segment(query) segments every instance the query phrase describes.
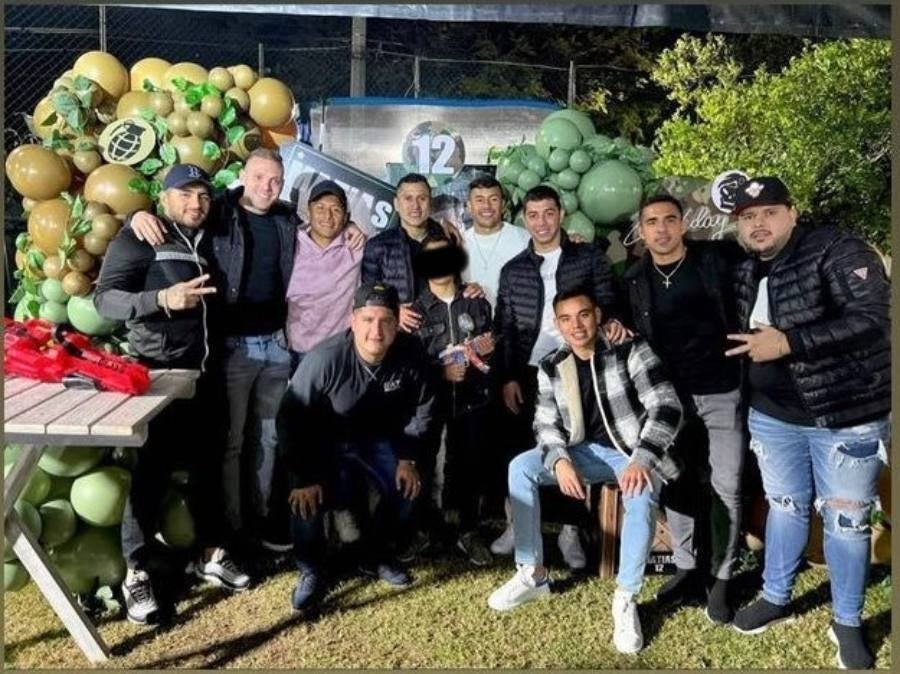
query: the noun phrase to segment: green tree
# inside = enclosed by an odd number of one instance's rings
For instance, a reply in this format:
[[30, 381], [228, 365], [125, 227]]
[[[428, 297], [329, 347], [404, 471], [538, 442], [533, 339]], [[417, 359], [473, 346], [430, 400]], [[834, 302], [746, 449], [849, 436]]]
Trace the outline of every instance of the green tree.
[[[723, 44], [692, 42], [690, 37], [661, 55], [652, 74], [654, 81], [668, 88], [669, 96], [679, 104], [678, 110], [657, 131], [655, 146], [659, 156], [654, 166], [657, 175], [692, 175], [710, 178], [725, 170], [737, 168], [756, 175], [779, 175], [788, 185], [799, 207], [817, 221], [826, 221], [854, 230], [885, 251], [890, 249], [890, 106], [891, 60], [890, 43], [884, 40], [852, 39], [809, 46], [775, 74], [761, 67], [746, 81], [733, 75], [733, 59]], [[698, 65], [695, 81], [691, 82], [690, 67], [682, 68], [683, 63]]]

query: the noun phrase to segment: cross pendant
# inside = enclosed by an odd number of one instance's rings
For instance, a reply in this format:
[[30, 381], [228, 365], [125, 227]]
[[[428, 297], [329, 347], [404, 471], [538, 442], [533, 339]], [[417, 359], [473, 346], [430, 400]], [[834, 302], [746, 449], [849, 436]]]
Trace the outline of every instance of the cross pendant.
[[664, 283], [664, 287], [667, 289], [670, 287], [671, 283], [669, 279], [667, 278], [665, 278], [663, 282]]

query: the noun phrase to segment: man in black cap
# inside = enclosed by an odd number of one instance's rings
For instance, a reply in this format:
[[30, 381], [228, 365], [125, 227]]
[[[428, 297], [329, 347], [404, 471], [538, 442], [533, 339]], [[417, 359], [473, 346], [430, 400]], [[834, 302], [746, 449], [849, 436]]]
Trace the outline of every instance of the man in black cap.
[[203, 227], [210, 209], [210, 182], [206, 173], [192, 164], [174, 165], [166, 177], [160, 197], [166, 223], [165, 239], [157, 248], [137, 239], [132, 229], [125, 227], [111, 243], [103, 261], [94, 300], [100, 314], [108, 318], [127, 321], [129, 345], [149, 367], [200, 369], [194, 398], [174, 402], [152, 421], [147, 444], [140, 448], [121, 525], [122, 546], [128, 570], [122, 587], [129, 620], [141, 624], [156, 622], [161, 614], [149, 573], [166, 489], [172, 471], [179, 461], [187, 462], [189, 471], [189, 504], [195, 525], [199, 555], [192, 568], [199, 577], [237, 592], [247, 588], [251, 579], [234, 565], [223, 547], [227, 534], [221, 526], [222, 491], [220, 473], [225, 440], [218, 421], [221, 385], [213, 378], [218, 369], [209, 358], [217, 356], [209, 338], [209, 316], [214, 309], [206, 298], [215, 297], [216, 289], [205, 285], [208, 279], [209, 240]]
[[286, 461], [291, 490], [288, 498], [293, 512], [294, 553], [300, 575], [292, 596], [292, 605], [298, 612], [316, 605], [325, 592], [324, 545], [322, 527], [323, 510], [351, 508], [364, 515], [368, 512], [368, 491], [362, 478], [369, 478], [381, 497], [357, 547], [361, 571], [397, 587], [408, 587], [411, 578], [394, 560], [394, 547], [412, 511], [412, 501], [422, 488], [415, 461], [432, 423], [434, 395], [424, 351], [416, 338], [398, 332], [400, 300], [394, 287], [378, 283], [362, 285], [355, 294], [350, 329], [331, 337], [312, 349], [300, 363], [282, 400], [277, 419], [278, 435]]
[[889, 289], [884, 266], [873, 248], [857, 237], [832, 227], [796, 227], [797, 214], [785, 185], [775, 177], [760, 177], [749, 180], [738, 192], [735, 206], [740, 240], [752, 257], [738, 267], [736, 287], [740, 333], [728, 337], [739, 344], [725, 353], [731, 356], [746, 355], [749, 386], [751, 448], [758, 460], [769, 507], [765, 538], [765, 562], [761, 597], [735, 615], [734, 627], [744, 634], [756, 634], [793, 617], [789, 609], [794, 582], [807, 544], [812, 507], [823, 517], [824, 550], [831, 583], [833, 618], [827, 635], [837, 645], [839, 666], [859, 670], [875, 663], [864, 638], [861, 621], [870, 556], [870, 517], [879, 507], [876, 482], [887, 459], [889, 439], [890, 386]]

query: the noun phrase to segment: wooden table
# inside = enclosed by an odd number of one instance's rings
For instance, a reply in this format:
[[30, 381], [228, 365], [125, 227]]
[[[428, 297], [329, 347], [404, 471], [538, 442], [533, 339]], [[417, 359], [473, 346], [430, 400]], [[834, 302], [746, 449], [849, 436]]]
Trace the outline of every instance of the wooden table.
[[145, 395], [135, 396], [120, 393], [66, 388], [62, 385], [12, 377], [5, 379], [4, 402], [4, 422], [5, 442], [23, 445], [23, 450], [4, 481], [4, 529], [8, 541], [20, 561], [79, 646], [91, 662], [103, 662], [109, 658], [109, 651], [96, 629], [68, 590], [47, 554], [23, 523], [13, 506], [47, 446], [141, 446], [146, 442], [149, 422], [174, 400], [193, 397], [197, 370], [152, 370], [152, 385]]

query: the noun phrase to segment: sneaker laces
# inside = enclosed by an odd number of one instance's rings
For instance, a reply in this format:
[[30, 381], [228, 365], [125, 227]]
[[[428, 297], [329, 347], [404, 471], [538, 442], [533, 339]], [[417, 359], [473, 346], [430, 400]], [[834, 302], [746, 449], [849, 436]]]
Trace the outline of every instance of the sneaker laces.
[[151, 586], [149, 581], [144, 573], [144, 578], [135, 579], [134, 583], [127, 586], [136, 603], [140, 603], [149, 602], [152, 598]]

